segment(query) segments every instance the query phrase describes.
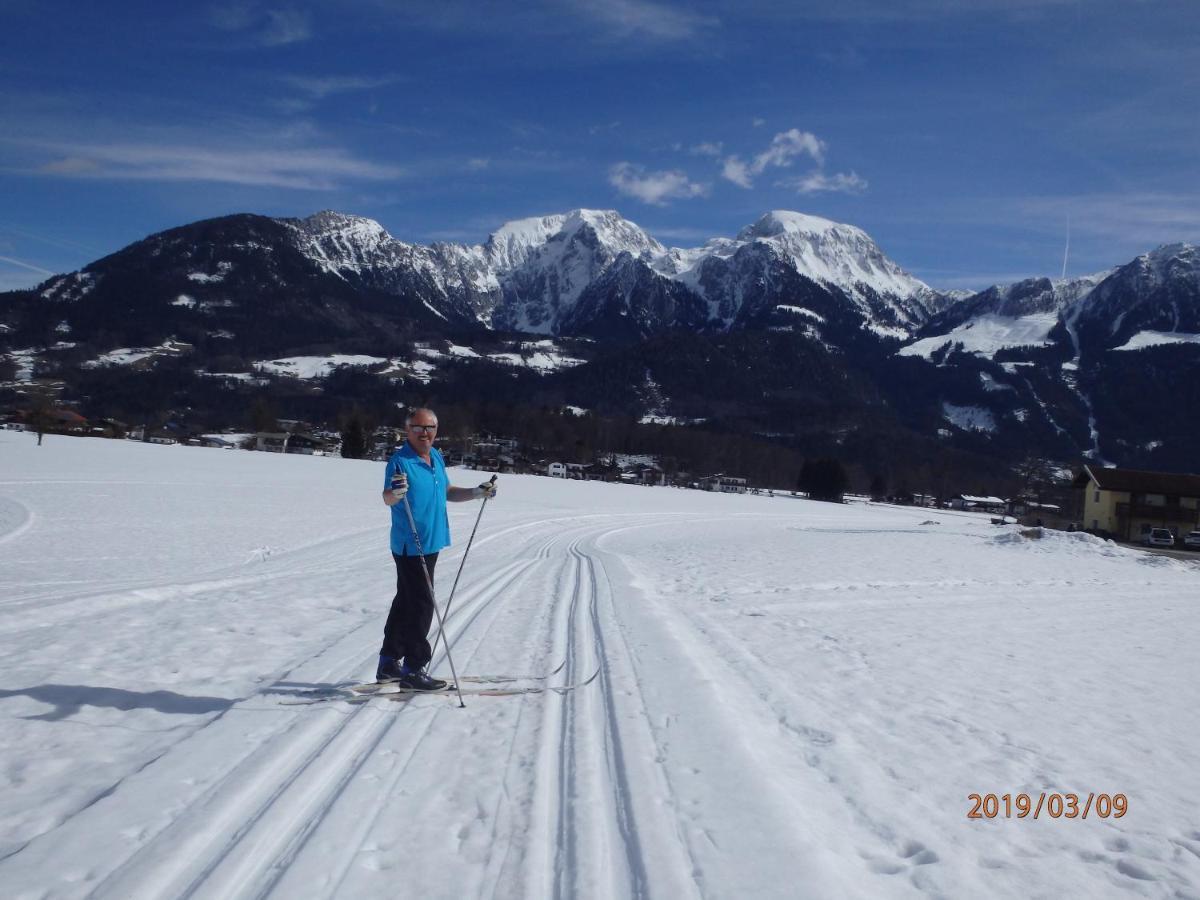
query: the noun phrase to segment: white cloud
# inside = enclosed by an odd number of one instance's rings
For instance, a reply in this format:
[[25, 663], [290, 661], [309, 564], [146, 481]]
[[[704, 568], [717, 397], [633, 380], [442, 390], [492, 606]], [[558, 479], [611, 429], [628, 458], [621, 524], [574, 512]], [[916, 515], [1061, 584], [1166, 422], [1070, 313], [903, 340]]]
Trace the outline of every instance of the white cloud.
[[260, 35], [261, 42], [266, 46], [280, 46], [305, 41], [312, 36], [311, 20], [307, 12], [293, 9], [272, 10], [266, 12], [267, 21]]
[[785, 179], [780, 182], [782, 186], [791, 188], [802, 194], [822, 192], [833, 192], [854, 194], [864, 192], [868, 186], [868, 182], [853, 172], [828, 175], [818, 169], [805, 175], [791, 179]]
[[718, 25], [719, 21], [713, 17], [703, 16], [647, 0], [605, 0], [597, 3], [590, 0], [575, 0], [574, 6], [581, 12], [602, 20], [615, 27], [619, 33], [628, 34], [639, 33], [650, 37], [668, 40], [681, 40], [693, 38], [703, 29]]
[[794, 128], [775, 135], [767, 149], [756, 156], [752, 162], [744, 163], [738, 156], [730, 156], [724, 162], [721, 176], [746, 189], [753, 187], [753, 178], [759, 176], [769, 167], [790, 167], [797, 157], [808, 154], [818, 166], [823, 165], [825, 144], [813, 134]]
[[272, 146], [208, 147], [190, 143], [160, 143], [146, 142], [79, 145], [49, 145], [44, 149], [61, 156], [36, 169], [43, 174], [72, 177], [162, 181], [201, 181], [314, 190], [332, 190], [348, 180], [384, 180], [402, 177], [402, 169], [355, 158], [341, 148], [312, 146], [290, 149]]
[[764, 118], [756, 117], [752, 119], [752, 126], [756, 128], [762, 126], [766, 124], [766, 120]]
[[322, 77], [294, 75], [282, 77], [285, 82], [316, 99], [322, 99], [331, 95], [369, 90], [390, 85], [403, 80], [403, 75], [389, 75], [372, 77], [366, 76], [326, 76]]
[[701, 142], [689, 148], [689, 153], [693, 155], [717, 157], [721, 155], [724, 145], [720, 142]]
[[603, 132], [615, 130], [621, 126], [621, 121], [617, 120], [605, 124], [589, 126], [588, 131], [590, 135], [596, 135]]
[[611, 168], [608, 181], [620, 192], [652, 205], [665, 205], [668, 200], [677, 199], [687, 199], [708, 194], [709, 186], [690, 181], [685, 173], [677, 170], [646, 173], [642, 167], [626, 162], [621, 162]]
[[767, 150], [755, 158], [753, 169], [756, 174], [760, 174], [769, 166], [788, 167], [795, 157], [805, 154], [809, 155], [819, 165], [823, 165], [824, 143], [811, 133], [793, 129], [775, 135]]
[[489, 158], [472, 158], [467, 161], [467, 169], [471, 171], [481, 171], [490, 167], [491, 161]]
[[724, 162], [722, 168], [722, 177], [748, 190], [754, 186], [748, 166], [735, 156], [730, 156]]
[[312, 35], [311, 17], [308, 12], [290, 7], [278, 8], [266, 8], [260, 3], [249, 0], [246, 2], [233, 2], [212, 8], [209, 12], [209, 21], [216, 27], [224, 31], [245, 33], [257, 45], [270, 47], [287, 45], [308, 40]]

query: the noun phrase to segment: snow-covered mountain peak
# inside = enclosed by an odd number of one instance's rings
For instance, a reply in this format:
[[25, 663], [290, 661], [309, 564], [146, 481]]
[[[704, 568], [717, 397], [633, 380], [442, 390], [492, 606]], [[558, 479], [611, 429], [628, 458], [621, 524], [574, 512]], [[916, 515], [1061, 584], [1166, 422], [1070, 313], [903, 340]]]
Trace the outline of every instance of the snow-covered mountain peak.
[[381, 259], [407, 250], [408, 246], [390, 236], [380, 223], [372, 219], [326, 210], [303, 219], [285, 219], [280, 221], [295, 230], [297, 247], [307, 256], [327, 271], [338, 273], [368, 269], [379, 263]]
[[[933, 292], [928, 286], [906, 272], [884, 254], [867, 233], [856, 227], [793, 211], [775, 210], [766, 214], [738, 234], [737, 240], [744, 243], [758, 242], [768, 245], [801, 274], [815, 281], [839, 288], [857, 301], [867, 304], [870, 293], [903, 301]], [[910, 311], [896, 306], [897, 324], [910, 325]]]
[[613, 258], [626, 250], [635, 256], [649, 255], [655, 257], [665, 254], [667, 249], [636, 224], [625, 219], [615, 210], [574, 209], [566, 213], [526, 218], [507, 222], [490, 235], [483, 248], [484, 253], [498, 273], [509, 272], [523, 265], [551, 241], [568, 242], [582, 231], [588, 230]]
[[788, 210], [774, 210], [765, 214], [753, 224], [746, 227], [738, 234], [737, 239], [741, 241], [749, 241], [758, 238], [769, 238], [784, 235], [824, 235], [835, 230], [865, 236], [861, 230], [852, 226], [840, 224], [824, 218]]
[[1197, 246], [1185, 243], [1173, 243], [1161, 246], [1138, 257], [1135, 262], [1148, 278], [1156, 282], [1160, 282], [1172, 277], [1200, 277], [1200, 250]]
[[535, 249], [540, 248], [554, 235], [560, 232], [566, 219], [566, 215], [556, 214], [544, 216], [524, 218], [507, 222], [490, 235], [483, 248], [485, 256], [497, 271], [510, 271], [521, 265]]
[[599, 241], [614, 256], [626, 251], [635, 256], [649, 255], [655, 257], [666, 253], [666, 248], [636, 224], [624, 218], [615, 210], [603, 210], [575, 209], [566, 214], [562, 230], [564, 234], [572, 234], [587, 226], [594, 232]]
[[366, 243], [377, 244], [392, 238], [379, 222], [369, 218], [341, 213], [331, 210], [325, 210], [303, 219], [293, 221], [303, 230], [316, 237], [337, 236], [343, 239]]

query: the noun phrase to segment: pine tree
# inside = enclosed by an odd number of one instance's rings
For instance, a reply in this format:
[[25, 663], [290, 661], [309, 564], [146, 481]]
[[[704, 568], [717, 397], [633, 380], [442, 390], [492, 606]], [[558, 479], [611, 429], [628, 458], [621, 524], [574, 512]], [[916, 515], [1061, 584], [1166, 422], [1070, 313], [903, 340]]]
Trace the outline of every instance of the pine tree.
[[807, 493], [811, 499], [835, 502], [841, 502], [848, 483], [848, 478], [842, 463], [835, 459], [805, 460], [798, 481], [798, 488]]
[[872, 479], [869, 490], [872, 500], [879, 501], [885, 500], [887, 495], [887, 486], [886, 481], [882, 475], [876, 474]]
[[361, 459], [367, 455], [367, 432], [362, 411], [355, 407], [345, 419], [341, 431], [341, 456], [344, 458]]

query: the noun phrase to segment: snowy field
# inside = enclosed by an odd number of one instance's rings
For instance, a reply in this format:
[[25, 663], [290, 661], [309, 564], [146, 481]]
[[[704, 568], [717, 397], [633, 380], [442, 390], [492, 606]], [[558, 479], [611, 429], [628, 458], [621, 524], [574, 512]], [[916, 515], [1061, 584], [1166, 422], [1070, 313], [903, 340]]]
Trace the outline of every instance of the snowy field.
[[[447, 696], [291, 705], [309, 690], [370, 677], [393, 582], [378, 463], [80, 439], [0, 433], [0, 894], [7, 898], [582, 898], [1200, 897], [1200, 566], [1057, 532], [1035, 540], [968, 514], [502, 476], [498, 498], [488, 505], [446, 626], [460, 674], [537, 676], [560, 669], [551, 685], [599, 677], [574, 693], [468, 697], [465, 710]], [[1004, 817], [971, 819], [969, 794], [1031, 794], [1121, 795], [1129, 799], [1124, 817]], [[437, 578], [443, 603], [479, 505], [450, 505], [457, 545], [443, 554]], [[477, 484], [480, 473], [455, 472], [456, 484]]]

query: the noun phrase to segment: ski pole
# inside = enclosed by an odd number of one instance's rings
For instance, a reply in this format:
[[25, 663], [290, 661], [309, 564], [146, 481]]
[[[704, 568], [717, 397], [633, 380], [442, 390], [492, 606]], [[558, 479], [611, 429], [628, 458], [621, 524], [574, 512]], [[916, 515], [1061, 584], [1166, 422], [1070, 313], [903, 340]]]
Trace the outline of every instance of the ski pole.
[[407, 494], [402, 498], [406, 514], [418, 553], [427, 586], [429, 591], [431, 604], [439, 622], [439, 633], [443, 641], [460, 703], [460, 708], [464, 708], [465, 706], [448, 642], [445, 637], [442, 616], [437, 606], [433, 583], [428, 568], [424, 559], [424, 554]]
[[[485, 495], [478, 514], [476, 522], [473, 528], [465, 549], [448, 598], [446, 607], [439, 621], [439, 636], [440, 638], [441, 622], [448, 617], [450, 609], [461, 574], [484, 510], [490, 497]], [[489, 483], [494, 484], [498, 478], [494, 473]], [[439, 637], [435, 637], [434, 647], [437, 643]]]

